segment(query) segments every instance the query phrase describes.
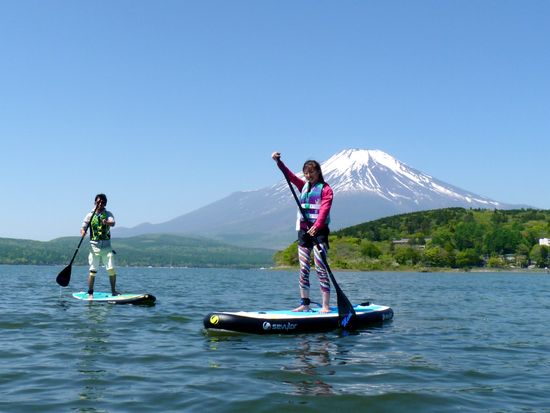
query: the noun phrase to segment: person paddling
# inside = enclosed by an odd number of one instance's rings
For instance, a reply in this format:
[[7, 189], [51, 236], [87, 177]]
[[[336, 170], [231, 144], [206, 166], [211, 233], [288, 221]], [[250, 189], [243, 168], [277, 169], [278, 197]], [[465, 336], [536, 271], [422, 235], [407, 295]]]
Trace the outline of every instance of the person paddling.
[[299, 210], [296, 226], [298, 233], [298, 255], [300, 268], [299, 285], [301, 298], [299, 306], [292, 311], [310, 311], [310, 304], [309, 291], [310, 257], [313, 249], [315, 269], [318, 276], [322, 298], [322, 307], [320, 311], [324, 313], [329, 312], [330, 292], [330, 283], [327, 270], [322, 255], [326, 257], [329, 246], [329, 233], [330, 211], [333, 199], [333, 190], [324, 180], [320, 164], [316, 161], [310, 159], [304, 163], [302, 170], [305, 180], [301, 179], [288, 169], [281, 159], [281, 152], [272, 152], [272, 158], [280, 169], [301, 192], [300, 203], [307, 219], [306, 221]]
[[88, 292], [89, 299], [93, 299], [95, 277], [100, 263], [104, 265], [109, 276], [112, 295], [120, 295], [116, 290], [116, 274], [114, 266], [114, 256], [115, 252], [112, 250], [111, 243], [110, 228], [115, 226], [115, 219], [112, 213], [106, 210], [107, 198], [105, 194], [97, 194], [95, 198], [95, 207], [94, 211], [87, 214], [84, 219], [80, 232], [83, 237], [86, 233], [89, 226], [90, 232], [90, 251], [88, 259], [89, 263]]

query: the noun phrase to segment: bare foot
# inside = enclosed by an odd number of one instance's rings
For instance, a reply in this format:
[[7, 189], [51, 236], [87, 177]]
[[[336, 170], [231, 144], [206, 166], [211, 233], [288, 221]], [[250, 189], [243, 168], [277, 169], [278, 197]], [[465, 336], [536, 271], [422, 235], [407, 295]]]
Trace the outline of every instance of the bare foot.
[[331, 311], [330, 308], [326, 307], [324, 307], [320, 310], [318, 311], [321, 313], [329, 313]]
[[297, 312], [307, 312], [311, 311], [310, 307], [307, 305], [300, 305], [300, 306], [292, 310], [292, 311]]

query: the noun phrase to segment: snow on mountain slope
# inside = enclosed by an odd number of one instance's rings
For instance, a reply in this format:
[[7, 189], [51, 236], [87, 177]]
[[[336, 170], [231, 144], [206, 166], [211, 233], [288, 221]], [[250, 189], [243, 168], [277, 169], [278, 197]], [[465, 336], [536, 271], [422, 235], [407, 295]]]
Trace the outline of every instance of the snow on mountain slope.
[[[346, 149], [334, 155], [321, 165], [325, 180], [334, 190], [335, 196], [331, 213], [331, 229], [333, 230], [396, 214], [447, 207], [509, 209], [517, 206], [507, 205], [469, 192], [445, 183], [406, 165], [385, 152], [378, 150]], [[286, 246], [295, 239], [294, 222], [296, 215], [296, 206], [285, 179], [278, 183], [255, 191], [237, 192], [208, 205], [160, 224], [142, 224], [132, 228], [118, 228], [114, 230], [116, 236], [131, 236], [146, 233], [173, 233], [189, 235], [199, 235], [238, 245], [280, 248]], [[302, 165], [287, 165], [291, 170], [298, 171]]]
[[[465, 206], [469, 205], [481, 208], [500, 208], [501, 204], [499, 202], [470, 193], [445, 183], [406, 165], [385, 152], [378, 150], [346, 149], [334, 155], [321, 165], [325, 180], [333, 189], [335, 193], [368, 193], [398, 204], [405, 202], [412, 202], [420, 205], [423, 200], [433, 200], [441, 197], [448, 198], [454, 202], [462, 202]], [[282, 182], [276, 189], [281, 191], [286, 186], [286, 182]]]

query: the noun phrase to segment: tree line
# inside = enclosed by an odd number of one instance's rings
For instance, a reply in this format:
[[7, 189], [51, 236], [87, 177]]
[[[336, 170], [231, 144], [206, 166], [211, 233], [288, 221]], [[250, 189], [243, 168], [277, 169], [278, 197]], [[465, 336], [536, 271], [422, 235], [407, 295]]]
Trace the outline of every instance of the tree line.
[[[154, 266], [199, 267], [249, 268], [266, 267], [273, 265], [272, 258], [274, 251], [260, 248], [248, 248], [238, 247], [203, 238], [193, 238], [168, 234], [148, 234], [137, 237], [125, 238], [118, 238], [112, 242], [112, 246], [116, 253], [116, 263], [120, 266]], [[49, 265], [67, 265], [79, 241], [79, 237], [65, 237], [45, 242], [16, 239], [0, 238], [0, 264]], [[89, 249], [87, 239], [80, 248], [74, 263], [76, 265], [87, 265]]]
[[[495, 210], [452, 208], [417, 212], [392, 216], [368, 222], [336, 231], [330, 236], [330, 251], [329, 258], [333, 268], [363, 270], [412, 269], [435, 268], [453, 268], [464, 269], [480, 267], [497, 268], [518, 268], [537, 267], [544, 268], [550, 266], [549, 247], [539, 244], [540, 238], [550, 238], [550, 211], [530, 209], [506, 210]], [[278, 265], [297, 265], [296, 243], [277, 253], [274, 258]]]

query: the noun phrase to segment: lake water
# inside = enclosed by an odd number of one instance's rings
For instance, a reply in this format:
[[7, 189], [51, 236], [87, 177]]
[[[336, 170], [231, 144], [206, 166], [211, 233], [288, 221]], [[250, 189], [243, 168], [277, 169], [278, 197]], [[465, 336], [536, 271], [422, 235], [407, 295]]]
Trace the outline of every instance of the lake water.
[[[72, 292], [86, 289], [86, 267], [73, 267], [71, 285], [63, 290], [54, 281], [61, 267], [0, 266], [2, 297], [0, 303], [0, 412], [7, 412], [309, 412], [550, 412], [550, 275], [502, 273], [376, 273], [334, 272], [337, 280], [352, 302], [369, 301], [390, 306], [396, 311], [394, 321], [353, 334], [331, 333], [290, 336], [263, 336], [205, 333], [201, 319], [212, 310], [225, 310], [290, 308], [298, 304], [296, 272], [251, 270], [151, 268], [119, 268], [119, 289], [124, 292], [149, 292], [157, 296], [157, 306], [147, 307], [85, 303], [71, 298]], [[108, 280], [104, 270], [99, 271], [95, 290], [108, 290]], [[312, 299], [319, 296], [317, 279], [312, 278]]]

